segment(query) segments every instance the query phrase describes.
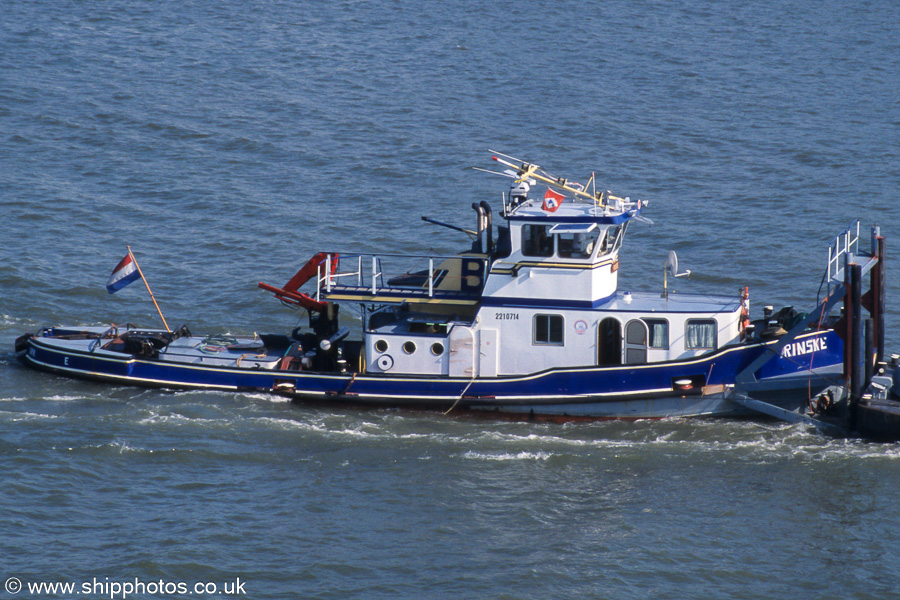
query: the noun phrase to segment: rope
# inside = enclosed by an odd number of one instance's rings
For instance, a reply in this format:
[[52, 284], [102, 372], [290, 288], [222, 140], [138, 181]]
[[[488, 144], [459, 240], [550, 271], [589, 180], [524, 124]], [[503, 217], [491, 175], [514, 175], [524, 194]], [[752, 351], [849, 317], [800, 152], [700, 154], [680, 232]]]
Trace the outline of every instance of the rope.
[[221, 335], [207, 335], [201, 342], [201, 344], [217, 346], [226, 346], [237, 343], [237, 338], [233, 336]]
[[239, 367], [241, 366], [241, 362], [244, 358], [251, 357], [255, 358], [259, 360], [267, 358], [267, 354], [263, 353], [259, 354], [246, 353], [241, 355], [236, 362], [236, 366]]
[[344, 389], [342, 393], [342, 395], [346, 395], [353, 384], [358, 373], [354, 372], [352, 375], [350, 380], [348, 384]]
[[459, 396], [447, 411], [443, 412], [443, 415], [448, 415], [459, 403], [474, 381], [476, 377], [473, 375], [472, 379], [468, 383]]
[[[807, 401], [810, 408], [812, 408], [812, 401], [811, 382], [813, 371], [813, 362], [815, 353], [810, 353], [810, 358], [808, 371], [810, 372], [810, 376], [808, 378], [808, 399]], [[822, 320], [824, 317], [825, 310], [822, 310], [816, 327], [817, 331], [821, 331], [821, 326]], [[821, 284], [820, 286], [820, 292], [821, 290]], [[813, 409], [811, 412], [815, 412]], [[818, 300], [818, 294], [817, 297]]]

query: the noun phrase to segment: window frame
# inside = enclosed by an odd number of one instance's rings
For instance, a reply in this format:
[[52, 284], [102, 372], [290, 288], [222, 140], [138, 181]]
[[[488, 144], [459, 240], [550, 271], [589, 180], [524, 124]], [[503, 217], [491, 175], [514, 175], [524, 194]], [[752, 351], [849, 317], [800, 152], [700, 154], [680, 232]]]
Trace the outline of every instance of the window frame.
[[[532, 323], [532, 344], [544, 346], [565, 346], [565, 316], [558, 314], [554, 314], [538, 313], [533, 316]], [[541, 318], [546, 319], [546, 341], [538, 340], [538, 320]], [[555, 341], [552, 336], [554, 329], [550, 323], [555, 319], [559, 320], [558, 328], [559, 340]]]
[[[598, 242], [600, 233], [599, 229], [594, 228], [586, 231], [560, 231], [553, 233], [556, 240], [556, 254], [560, 258], [582, 261], [588, 260], [592, 258], [596, 252], [599, 246]], [[584, 249], [576, 252], [576, 236], [583, 236], [578, 245]], [[564, 242], [567, 242], [568, 250], [563, 251]], [[590, 251], [585, 250], [590, 245]]]
[[628, 226], [630, 222], [626, 222], [608, 227], [603, 233], [599, 241], [600, 249], [600, 256], [604, 256], [616, 252], [621, 248]]
[[[670, 324], [668, 319], [658, 318], [650, 318], [648, 317], [640, 319], [648, 326], [648, 341], [647, 345], [648, 349], [665, 350], [670, 350]], [[665, 345], [654, 345], [654, 325], [658, 324], [661, 324], [665, 326]]]
[[[551, 225], [527, 223], [522, 226], [521, 247], [521, 251], [522, 255], [527, 257], [544, 258], [552, 257], [555, 254], [556, 236], [550, 233]], [[530, 251], [530, 247], [529, 240], [536, 245], [537, 237], [529, 238], [527, 234], [534, 231], [536, 236], [537, 228], [542, 228], [549, 241], [549, 253], [537, 253]]]
[[[689, 319], [685, 322], [684, 341], [686, 350], [714, 350], [718, 348], [718, 323], [715, 319], [703, 318], [698, 319]], [[695, 346], [690, 344], [689, 328], [693, 325], [713, 325], [713, 346]]]

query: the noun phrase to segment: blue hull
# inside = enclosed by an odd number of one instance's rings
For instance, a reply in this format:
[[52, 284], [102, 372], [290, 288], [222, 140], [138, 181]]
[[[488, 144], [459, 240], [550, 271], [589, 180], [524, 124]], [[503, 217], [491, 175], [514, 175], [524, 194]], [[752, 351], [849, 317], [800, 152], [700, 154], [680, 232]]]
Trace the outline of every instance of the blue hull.
[[841, 341], [832, 330], [799, 335], [793, 353], [776, 355], [769, 349], [775, 342], [729, 346], [693, 359], [639, 365], [595, 366], [550, 369], [529, 375], [471, 379], [463, 378], [337, 373], [207, 365], [146, 358], [112, 352], [97, 353], [73, 347], [62, 347], [51, 338], [31, 337], [21, 358], [29, 366], [70, 376], [124, 384], [179, 389], [251, 390], [287, 395], [299, 401], [425, 408], [445, 411], [451, 408], [601, 418], [656, 418], [690, 416], [717, 416], [747, 414], [744, 408], [728, 400], [727, 392], [738, 374], [765, 351], [773, 355], [756, 373], [757, 384], [746, 391], [794, 411], [806, 404], [810, 396], [840, 379], [843, 350]]

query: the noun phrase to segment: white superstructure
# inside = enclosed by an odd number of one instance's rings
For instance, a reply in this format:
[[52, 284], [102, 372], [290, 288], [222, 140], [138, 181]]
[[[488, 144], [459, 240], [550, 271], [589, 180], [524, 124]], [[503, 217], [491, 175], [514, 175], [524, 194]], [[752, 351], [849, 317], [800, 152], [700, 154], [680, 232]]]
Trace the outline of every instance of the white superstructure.
[[658, 293], [618, 292], [618, 257], [630, 222], [640, 217], [645, 204], [605, 194], [589, 195], [565, 180], [551, 181], [547, 188], [563, 189], [563, 194], [546, 191], [544, 198], [528, 198], [529, 187], [521, 182], [536, 175], [524, 164], [501, 214], [505, 222], [494, 237], [488, 203], [472, 204], [478, 213], [477, 237], [471, 250], [454, 257], [401, 257], [407, 261], [417, 259], [420, 270], [384, 282], [391, 264], [398, 256], [340, 256], [340, 269], [319, 279], [319, 299], [330, 301], [357, 301], [366, 307], [364, 370], [370, 373], [495, 377], [533, 373], [556, 367], [641, 364], [691, 358], [740, 340], [748, 309], [745, 298]]

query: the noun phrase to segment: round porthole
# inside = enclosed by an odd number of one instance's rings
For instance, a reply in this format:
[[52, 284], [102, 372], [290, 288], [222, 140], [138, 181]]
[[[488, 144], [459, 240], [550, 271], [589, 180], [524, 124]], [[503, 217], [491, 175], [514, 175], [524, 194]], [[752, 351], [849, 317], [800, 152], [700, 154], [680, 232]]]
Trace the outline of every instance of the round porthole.
[[383, 371], [388, 371], [393, 365], [394, 361], [390, 355], [382, 355], [377, 359], [376, 363], [379, 369]]
[[415, 352], [416, 350], [416, 346], [414, 342], [412, 341], [408, 341], [403, 344], [403, 351], [407, 354], [411, 354]]
[[388, 347], [387, 341], [383, 339], [378, 339], [374, 345], [374, 349], [378, 352], [383, 352], [387, 351]]
[[441, 356], [444, 351], [444, 347], [442, 343], [438, 342], [432, 344], [431, 349], [432, 354], [436, 356]]

